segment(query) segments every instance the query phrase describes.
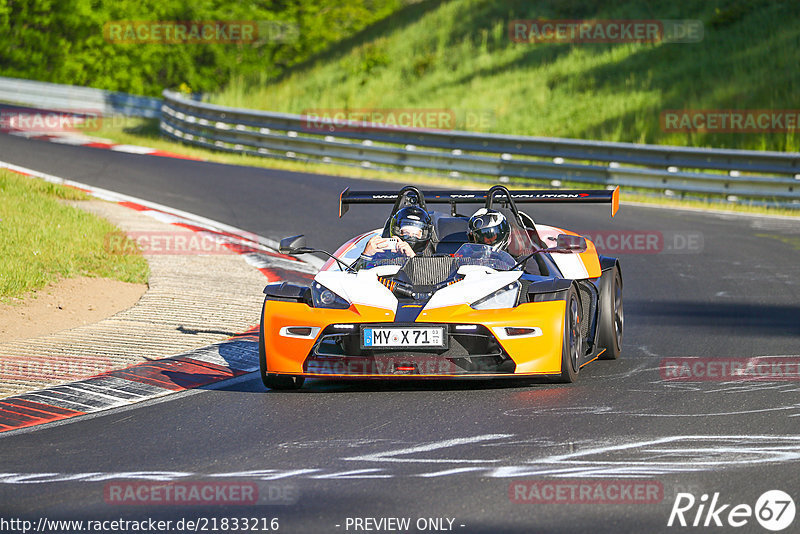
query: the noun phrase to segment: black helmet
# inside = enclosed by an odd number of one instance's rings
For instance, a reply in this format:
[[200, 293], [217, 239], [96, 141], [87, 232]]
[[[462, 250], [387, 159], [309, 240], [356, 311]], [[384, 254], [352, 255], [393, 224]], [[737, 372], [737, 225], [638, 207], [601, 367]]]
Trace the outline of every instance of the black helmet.
[[425, 249], [431, 237], [432, 229], [432, 224], [430, 216], [426, 211], [416, 206], [408, 206], [399, 210], [392, 216], [389, 230], [390, 236], [400, 238], [407, 242], [417, 254], [422, 253]]
[[474, 214], [470, 217], [468, 225], [468, 238], [471, 243], [489, 245], [496, 250], [504, 248], [508, 244], [510, 237], [510, 225], [506, 217], [499, 211], [485, 208], [481, 208]]

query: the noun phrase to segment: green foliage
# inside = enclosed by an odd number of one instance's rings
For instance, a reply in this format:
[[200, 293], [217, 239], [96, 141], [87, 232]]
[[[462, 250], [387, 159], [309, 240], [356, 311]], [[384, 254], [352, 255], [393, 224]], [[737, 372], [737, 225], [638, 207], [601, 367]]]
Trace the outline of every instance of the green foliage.
[[714, 13], [709, 19], [709, 24], [712, 28], [719, 29], [743, 20], [748, 13], [759, 7], [763, 7], [769, 0], [734, 0], [714, 9]]
[[[0, 0], [0, 74], [158, 96], [165, 86], [188, 92], [213, 92], [215, 103], [296, 113], [315, 108], [419, 107], [452, 109], [460, 117], [458, 127], [503, 133], [681, 145], [780, 150], [800, 150], [798, 134], [670, 133], [660, 130], [660, 112], [678, 109], [797, 109], [800, 105], [800, 3], [794, 0], [507, 0], [500, 2], [488, 0], [283, 0], [277, 3], [264, 0], [193, 0]], [[700, 43], [557, 44], [513, 43], [508, 36], [508, 22], [515, 19], [583, 19], [697, 19], [704, 23], [704, 38]], [[103, 27], [108, 21], [139, 20], [243, 20], [280, 21], [297, 26], [296, 38], [285, 42], [263, 40], [249, 44], [112, 44], [103, 38]], [[469, 121], [490, 114], [491, 120]]]
[[[0, 0], [0, 75], [116, 90], [137, 94], [158, 96], [164, 88], [189, 88], [197, 92], [219, 91], [236, 77], [258, 83], [277, 77], [287, 68], [326, 48], [331, 43], [346, 38], [401, 7], [402, 0], [288, 0], [281, 2], [258, 0], [235, 2], [220, 0], [69, 0]], [[104, 34], [106, 24], [115, 21], [258, 21], [290, 29], [281, 35], [273, 31], [251, 43], [213, 44], [124, 44], [109, 41]]]
[[[646, 143], [788, 151], [800, 151], [800, 137], [795, 133], [674, 133], [661, 130], [661, 111], [689, 109], [797, 109], [800, 105], [800, 3], [795, 0], [509, 0], [454, 0], [446, 2], [420, 2], [406, 7], [307, 61], [290, 68], [280, 79], [231, 86], [211, 98], [215, 103], [294, 113], [313, 108], [417, 107], [454, 110], [457, 116], [492, 115], [471, 130], [522, 135], [549, 136]], [[703, 41], [692, 43], [516, 43], [509, 38], [508, 23], [516, 19], [591, 19], [700, 20], [704, 27]]]

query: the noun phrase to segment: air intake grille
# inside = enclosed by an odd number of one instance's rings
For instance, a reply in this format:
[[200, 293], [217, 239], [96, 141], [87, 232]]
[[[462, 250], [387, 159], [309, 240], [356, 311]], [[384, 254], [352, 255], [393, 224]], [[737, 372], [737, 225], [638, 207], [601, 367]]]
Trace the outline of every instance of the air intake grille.
[[583, 284], [579, 284], [579, 292], [582, 305], [583, 315], [581, 318], [581, 333], [584, 338], [588, 337], [591, 320], [595, 313], [594, 309], [595, 305], [590, 289]]
[[426, 256], [415, 256], [410, 258], [403, 268], [403, 271], [413, 285], [435, 285], [447, 280], [456, 266], [453, 258], [448, 256], [424, 257]]

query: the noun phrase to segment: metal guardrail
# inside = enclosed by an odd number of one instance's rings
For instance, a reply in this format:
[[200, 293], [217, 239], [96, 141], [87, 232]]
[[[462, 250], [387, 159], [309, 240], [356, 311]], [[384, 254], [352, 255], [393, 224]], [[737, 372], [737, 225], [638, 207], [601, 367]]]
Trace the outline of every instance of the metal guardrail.
[[335, 123], [333, 132], [322, 131], [319, 123], [304, 116], [224, 107], [191, 100], [165, 89], [161, 121], [162, 133], [180, 141], [213, 149], [276, 158], [309, 160], [420, 172], [443, 171], [453, 176], [468, 175], [489, 176], [501, 181], [513, 178], [546, 180], [556, 187], [562, 181], [613, 187], [618, 185], [660, 191], [674, 196], [719, 195], [730, 201], [755, 201], [765, 204], [800, 208], [800, 153], [789, 153], [680, 147], [501, 135], [453, 131], [412, 130], [370, 125], [368, 129], [346, 122]]
[[140, 96], [91, 88], [12, 78], [0, 77], [0, 101], [21, 105], [25, 105], [62, 111], [94, 112], [103, 115], [123, 115], [156, 118], [160, 117], [161, 99]]
[[674, 196], [711, 195], [729, 200], [800, 208], [800, 153], [694, 148], [490, 134], [456, 131], [402, 129], [372, 125], [365, 129], [360, 123], [340, 122], [331, 124], [333, 131], [326, 132], [320, 123], [305, 116], [225, 107], [200, 102], [168, 90], [163, 91], [164, 100], [96, 89], [11, 78], [0, 77], [0, 101], [58, 110], [91, 111], [106, 115], [129, 115], [160, 119], [161, 130], [165, 135], [181, 141], [213, 149], [259, 156], [351, 165], [380, 169], [446, 173], [453, 177], [464, 175], [487, 177], [503, 182], [513, 178], [549, 181], [555, 187], [568, 182], [610, 187], [623, 186], [659, 191]]

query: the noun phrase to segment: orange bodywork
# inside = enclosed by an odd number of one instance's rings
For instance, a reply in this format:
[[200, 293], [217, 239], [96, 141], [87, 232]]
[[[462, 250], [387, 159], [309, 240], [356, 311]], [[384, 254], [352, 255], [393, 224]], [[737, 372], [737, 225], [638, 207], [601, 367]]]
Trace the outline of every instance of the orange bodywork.
[[582, 253], [578, 253], [587, 271], [589, 278], [595, 278], [601, 276], [602, 271], [595, 245], [591, 240], [586, 239], [587, 247], [586, 251]]
[[[483, 377], [550, 374], [561, 373], [561, 367], [565, 302], [559, 300], [522, 304], [512, 309], [486, 310], [476, 310], [465, 304], [423, 311], [416, 319], [416, 323], [455, 324], [472, 324], [483, 325], [491, 331], [493, 327], [539, 327], [542, 332], [541, 336], [506, 339], [496, 339], [516, 365], [514, 374], [479, 374]], [[349, 309], [320, 309], [310, 307], [303, 303], [276, 301], [269, 300], [266, 304], [262, 323], [264, 327], [264, 343], [268, 373], [316, 376], [310, 373], [304, 373], [303, 365], [317, 340], [280, 336], [280, 328], [292, 326], [319, 327], [321, 333], [324, 328], [333, 324], [390, 323], [394, 320], [395, 311], [360, 305], [351, 305]], [[415, 374], [415, 378], [432, 377], [463, 377], [468, 375], [435, 375]], [[368, 376], [383, 376], [397, 378], [397, 375], [386, 375], [374, 374]], [[328, 377], [337, 375], [324, 374]]]
[[382, 322], [392, 321], [395, 312], [380, 308], [353, 305], [348, 309], [328, 309], [314, 308], [302, 303], [274, 301], [267, 301], [263, 317], [265, 350], [267, 357], [267, 371], [272, 373], [303, 374], [303, 363], [316, 342], [316, 339], [302, 339], [279, 336], [279, 332], [282, 327], [295, 326], [306, 326], [324, 328], [331, 324], [344, 323]]

